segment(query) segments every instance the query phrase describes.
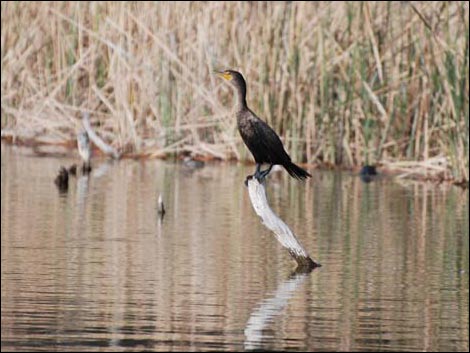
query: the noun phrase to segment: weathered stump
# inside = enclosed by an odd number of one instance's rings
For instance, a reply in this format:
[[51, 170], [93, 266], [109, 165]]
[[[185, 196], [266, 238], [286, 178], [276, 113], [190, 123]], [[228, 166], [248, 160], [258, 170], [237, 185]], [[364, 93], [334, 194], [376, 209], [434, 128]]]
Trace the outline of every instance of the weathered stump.
[[274, 233], [276, 239], [280, 242], [283, 247], [287, 249], [298, 265], [298, 270], [307, 272], [321, 265], [313, 261], [307, 252], [302, 246], [294, 234], [284, 221], [277, 216], [272, 210], [268, 204], [264, 182], [260, 183], [256, 178], [251, 178], [246, 181], [251, 202], [255, 211], [262, 220], [263, 224]]

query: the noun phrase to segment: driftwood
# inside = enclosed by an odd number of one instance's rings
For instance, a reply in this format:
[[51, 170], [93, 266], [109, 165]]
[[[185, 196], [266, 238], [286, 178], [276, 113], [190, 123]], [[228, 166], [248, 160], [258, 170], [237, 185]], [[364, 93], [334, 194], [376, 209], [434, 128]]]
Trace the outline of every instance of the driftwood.
[[85, 113], [82, 113], [82, 120], [83, 126], [88, 134], [89, 137], [98, 148], [104, 153], [110, 156], [114, 159], [119, 159], [120, 157], [120, 153], [115, 149], [111, 146], [104, 142], [94, 131], [91, 126], [89, 118], [89, 114], [87, 112], [83, 112]]
[[273, 212], [268, 203], [264, 183], [260, 183], [256, 178], [251, 178], [247, 180], [248, 191], [252, 205], [255, 211], [261, 218], [264, 225], [273, 232], [277, 240], [286, 248], [297, 263], [299, 268], [308, 271], [320, 266], [319, 264], [313, 261], [297, 239], [295, 235], [285, 223]]

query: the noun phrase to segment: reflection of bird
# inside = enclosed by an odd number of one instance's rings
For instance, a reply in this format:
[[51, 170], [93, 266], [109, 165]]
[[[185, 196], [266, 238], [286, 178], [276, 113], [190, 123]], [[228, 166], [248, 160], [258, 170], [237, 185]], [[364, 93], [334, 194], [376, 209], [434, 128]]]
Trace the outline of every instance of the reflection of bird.
[[[217, 72], [218, 75], [232, 84], [236, 90], [237, 94], [237, 123], [240, 134], [244, 142], [253, 155], [256, 163], [256, 170], [254, 177], [261, 181], [268, 175], [271, 170], [272, 166], [278, 164], [283, 166], [292, 177], [302, 180], [312, 176], [308, 172], [294, 164], [285, 150], [279, 137], [273, 129], [269, 125], [254, 114], [248, 107], [246, 101], [246, 84], [242, 75], [238, 72], [231, 70], [227, 70], [222, 72]], [[269, 165], [268, 169], [261, 171], [261, 165], [265, 163]]]
[[84, 173], [89, 173], [91, 170], [91, 165], [90, 161], [91, 157], [91, 147], [89, 138], [88, 134], [85, 130], [81, 130], [77, 136], [77, 141], [79, 153], [82, 158], [84, 162], [82, 169]]

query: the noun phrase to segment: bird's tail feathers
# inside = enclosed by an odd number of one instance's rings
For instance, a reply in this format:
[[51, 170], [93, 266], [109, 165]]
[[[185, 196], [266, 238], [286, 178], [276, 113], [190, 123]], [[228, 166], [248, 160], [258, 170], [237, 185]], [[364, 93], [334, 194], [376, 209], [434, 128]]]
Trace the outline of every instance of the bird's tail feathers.
[[291, 162], [290, 164], [284, 165], [284, 167], [291, 176], [297, 179], [302, 180], [312, 176], [307, 172], [307, 171], [303, 169]]

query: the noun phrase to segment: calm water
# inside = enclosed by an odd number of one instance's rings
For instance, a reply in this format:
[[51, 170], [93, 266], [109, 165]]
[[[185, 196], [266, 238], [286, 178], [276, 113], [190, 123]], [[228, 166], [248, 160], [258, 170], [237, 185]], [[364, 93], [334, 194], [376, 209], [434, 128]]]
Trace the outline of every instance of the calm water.
[[[59, 165], [71, 165], [73, 158], [36, 158], [30, 150], [1, 146], [1, 350], [127, 350], [273, 350], [456, 351], [469, 349], [469, 193], [458, 188], [383, 179], [366, 185], [356, 176], [345, 173], [314, 172], [313, 178], [304, 184], [288, 179], [284, 173], [270, 176], [268, 194], [273, 208], [295, 232], [303, 245], [323, 266], [307, 275], [293, 275], [294, 264], [289, 255], [262, 225], [252, 209], [242, 180], [252, 169], [237, 165], [213, 165], [191, 172], [177, 164], [159, 161], [142, 162], [127, 160], [112, 164], [98, 163], [89, 178], [72, 179], [68, 193], [60, 194], [52, 182]], [[162, 222], [157, 216], [158, 193], [163, 193], [167, 213]]]

